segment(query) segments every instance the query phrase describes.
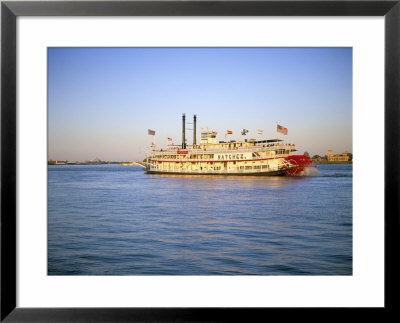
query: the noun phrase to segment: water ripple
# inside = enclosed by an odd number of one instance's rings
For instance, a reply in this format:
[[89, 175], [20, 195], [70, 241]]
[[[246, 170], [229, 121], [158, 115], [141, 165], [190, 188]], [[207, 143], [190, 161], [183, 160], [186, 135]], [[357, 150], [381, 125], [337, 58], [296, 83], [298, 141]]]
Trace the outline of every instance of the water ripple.
[[147, 175], [138, 167], [125, 167], [117, 165], [101, 165], [97, 166], [48, 166], [48, 275], [352, 275], [352, 165], [317, 165], [317, 172], [308, 177], [238, 177], [159, 175]]

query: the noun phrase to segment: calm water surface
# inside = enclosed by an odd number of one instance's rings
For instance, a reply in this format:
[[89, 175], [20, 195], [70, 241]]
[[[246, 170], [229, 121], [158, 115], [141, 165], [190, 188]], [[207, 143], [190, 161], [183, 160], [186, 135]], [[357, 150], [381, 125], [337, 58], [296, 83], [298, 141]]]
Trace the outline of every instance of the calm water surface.
[[352, 165], [318, 165], [312, 176], [296, 177], [249, 177], [146, 175], [140, 167], [114, 165], [72, 166], [48, 166], [48, 274], [53, 275], [352, 275]]

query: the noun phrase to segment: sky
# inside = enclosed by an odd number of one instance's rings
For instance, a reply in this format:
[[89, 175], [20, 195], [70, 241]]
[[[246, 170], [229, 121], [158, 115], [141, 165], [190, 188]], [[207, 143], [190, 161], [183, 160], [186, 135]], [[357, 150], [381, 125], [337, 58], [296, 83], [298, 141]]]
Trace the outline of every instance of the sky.
[[[228, 136], [227, 140], [242, 140], [241, 129], [249, 129], [246, 138], [266, 139], [279, 138], [296, 145], [301, 155], [306, 151], [312, 156], [316, 154], [324, 156], [330, 148], [334, 154], [352, 151], [352, 48], [48, 48], [48, 159], [76, 161], [100, 159], [106, 161], [139, 161], [145, 157], [153, 138], [148, 135], [148, 128], [156, 132], [155, 140], [157, 147], [164, 148], [167, 144], [167, 137], [171, 137], [174, 144], [181, 144], [182, 113], [186, 114], [187, 127], [186, 136], [188, 144], [192, 143], [192, 127], [193, 115], [197, 114], [197, 142], [200, 137], [200, 129], [207, 127], [218, 132], [217, 140], [225, 140], [225, 131], [230, 130], [234, 133]], [[276, 133], [277, 123], [288, 129], [288, 136]], [[258, 135], [256, 130], [263, 130], [263, 135]]]

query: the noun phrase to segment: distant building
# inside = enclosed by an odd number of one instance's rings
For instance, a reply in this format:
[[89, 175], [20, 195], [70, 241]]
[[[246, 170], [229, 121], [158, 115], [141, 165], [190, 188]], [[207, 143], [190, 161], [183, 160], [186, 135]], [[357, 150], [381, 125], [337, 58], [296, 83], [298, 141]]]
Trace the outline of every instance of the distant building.
[[328, 161], [331, 162], [348, 162], [350, 157], [347, 152], [343, 152], [342, 154], [338, 154], [334, 155], [333, 154], [332, 150], [328, 150]]
[[89, 164], [95, 165], [102, 164], [103, 163], [97, 156], [94, 160], [89, 162]]

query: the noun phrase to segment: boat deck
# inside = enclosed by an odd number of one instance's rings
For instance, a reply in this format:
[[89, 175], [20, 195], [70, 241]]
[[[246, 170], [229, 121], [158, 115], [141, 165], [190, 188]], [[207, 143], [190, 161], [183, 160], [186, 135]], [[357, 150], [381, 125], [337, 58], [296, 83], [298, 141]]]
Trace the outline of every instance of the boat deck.
[[146, 173], [149, 174], [166, 174], [183, 175], [181, 174], [188, 175], [222, 175], [245, 176], [275, 176], [284, 175], [285, 172], [299, 168], [301, 166], [293, 166], [295, 167], [290, 167], [283, 169], [267, 171], [263, 171], [258, 169], [250, 170], [205, 170], [201, 171], [191, 170], [147, 170]]

